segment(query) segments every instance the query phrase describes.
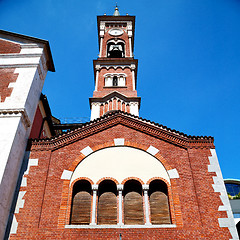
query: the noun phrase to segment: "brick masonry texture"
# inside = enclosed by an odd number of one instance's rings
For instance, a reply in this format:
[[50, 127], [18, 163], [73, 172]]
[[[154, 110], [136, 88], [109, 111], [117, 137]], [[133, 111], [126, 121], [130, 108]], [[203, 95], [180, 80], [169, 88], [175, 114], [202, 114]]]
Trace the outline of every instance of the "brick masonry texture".
[[[98, 132], [94, 126], [89, 130], [89, 134], [81, 138], [70, 138], [69, 141], [55, 148], [49, 147], [37, 147], [32, 143], [30, 158], [39, 158], [39, 166], [31, 167], [27, 179], [27, 187], [21, 187], [20, 191], [27, 191], [24, 197], [25, 201], [24, 206], [16, 216], [18, 223], [18, 227], [17, 234], [12, 234], [9, 239], [105, 239], [118, 239], [121, 232], [123, 240], [128, 239], [201, 239], [232, 239], [228, 228], [220, 228], [218, 222], [218, 218], [227, 218], [226, 212], [219, 212], [218, 207], [222, 204], [219, 197], [219, 193], [215, 193], [212, 187], [214, 174], [208, 172], [210, 149], [214, 146], [191, 147], [181, 146], [176, 142], [171, 142], [138, 129], [134, 129], [131, 125], [123, 125], [120, 121], [114, 125], [110, 125], [106, 128]], [[169, 198], [172, 224], [176, 224], [176, 228], [148, 228], [116, 229], [65, 229], [64, 225], [69, 224], [70, 206], [69, 196], [72, 194], [69, 185], [70, 181], [61, 179], [63, 170], [73, 171], [78, 164], [85, 157], [79, 152], [89, 145], [95, 151], [102, 148], [114, 146], [114, 138], [125, 138], [125, 146], [135, 147], [146, 151], [151, 144], [159, 150], [155, 157], [160, 160], [167, 170], [177, 168], [180, 178], [176, 179], [171, 179], [171, 185], [168, 186], [169, 190]], [[59, 136], [55, 141], [62, 140]]]
[[21, 49], [21, 48], [20, 44], [13, 43], [8, 41], [2, 40], [0, 38], [0, 54], [15, 53], [20, 53]]
[[[0, 69], [0, 92], [1, 102], [4, 102], [6, 98], [6, 97], [10, 97], [10, 96], [12, 92], [13, 88], [9, 88], [9, 83], [14, 82], [16, 82], [18, 76], [19, 75], [14, 73], [15, 69], [16, 68], [11, 68], [7, 69]], [[1, 46], [1, 42], [0, 44]]]

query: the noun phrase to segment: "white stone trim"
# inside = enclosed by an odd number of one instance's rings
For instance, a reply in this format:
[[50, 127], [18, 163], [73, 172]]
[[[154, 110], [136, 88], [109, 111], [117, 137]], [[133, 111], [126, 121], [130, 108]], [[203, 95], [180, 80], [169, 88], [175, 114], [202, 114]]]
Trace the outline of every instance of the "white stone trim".
[[21, 187], [26, 187], [27, 185], [27, 178], [23, 176], [21, 183]]
[[16, 234], [17, 233], [18, 223], [14, 214], [12, 223], [11, 227], [10, 234]]
[[27, 170], [24, 172], [24, 176], [25, 175], [29, 174], [29, 170], [31, 166], [38, 166], [38, 159], [29, 159]]
[[178, 169], [172, 169], [167, 171], [169, 175], [170, 179], [179, 178], [179, 174], [177, 170]]
[[64, 170], [61, 176], [61, 179], [66, 180], [70, 180], [73, 173], [73, 172], [68, 170]]
[[229, 230], [232, 236], [232, 240], [239, 240], [238, 235], [234, 221], [234, 220], [229, 200], [227, 194], [222, 175], [218, 160], [215, 149], [210, 149], [212, 157], [211, 155], [209, 158], [210, 165], [208, 165], [208, 172], [213, 172], [217, 174], [213, 178], [213, 180], [214, 184], [212, 184], [213, 190], [214, 188], [214, 192], [220, 192], [220, 198], [223, 204], [222, 206], [219, 206], [218, 210], [221, 211], [226, 211], [228, 217], [226, 218], [219, 218], [218, 220], [220, 228], [221, 227], [228, 227]]
[[19, 213], [20, 208], [23, 208], [24, 206], [25, 200], [23, 198], [26, 192], [27, 191], [20, 191], [18, 197], [15, 210], [15, 213]]
[[123, 146], [124, 144], [125, 139], [123, 138], [118, 138], [114, 139], [114, 142], [115, 146]]
[[160, 225], [65, 225], [65, 228], [72, 229], [84, 229], [101, 228], [127, 228], [125, 229], [134, 228], [176, 228], [176, 225], [174, 224], [164, 224]]
[[0, 109], [0, 117], [21, 117], [21, 119], [25, 127], [27, 128], [31, 126], [31, 122], [30, 121], [27, 113], [25, 109], [19, 108], [15, 108], [13, 109]]
[[80, 151], [83, 155], [87, 156], [93, 152], [93, 150], [88, 146], [86, 147]]
[[155, 155], [160, 151], [156, 148], [152, 146], [150, 146], [147, 150], [147, 152], [154, 156]]

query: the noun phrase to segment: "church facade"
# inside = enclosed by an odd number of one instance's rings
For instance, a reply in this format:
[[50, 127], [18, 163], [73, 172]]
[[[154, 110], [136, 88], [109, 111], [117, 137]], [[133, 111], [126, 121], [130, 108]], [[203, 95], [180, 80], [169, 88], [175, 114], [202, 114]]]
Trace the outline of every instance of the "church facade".
[[[157, 123], [139, 117], [139, 111], [141, 98], [137, 96], [136, 86], [138, 62], [133, 56], [134, 46], [135, 16], [120, 16], [117, 7], [113, 16], [98, 16], [99, 58], [93, 61], [95, 81], [95, 89], [90, 99], [91, 115], [91, 121], [80, 125], [71, 130], [57, 135], [52, 131], [54, 124], [49, 121], [44, 124], [43, 119], [47, 119], [50, 114], [46, 101], [42, 95], [42, 105], [37, 102], [40, 98], [41, 88], [35, 106], [35, 120], [30, 122], [31, 128], [31, 137], [36, 139], [29, 139], [20, 175], [18, 194], [16, 201], [9, 231], [9, 238], [13, 240], [24, 239], [161, 239], [238, 239], [229, 202], [225, 188], [212, 137], [190, 136]], [[39, 120], [44, 127], [39, 128]]]

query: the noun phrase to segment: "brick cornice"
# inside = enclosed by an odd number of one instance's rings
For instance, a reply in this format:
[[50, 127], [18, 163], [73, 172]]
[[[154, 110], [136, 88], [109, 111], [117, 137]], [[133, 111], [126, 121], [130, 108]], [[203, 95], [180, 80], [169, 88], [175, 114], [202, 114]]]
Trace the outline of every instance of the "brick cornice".
[[32, 146], [32, 150], [53, 150], [64, 146], [74, 142], [110, 128], [119, 124], [125, 126], [152, 136], [162, 140], [184, 148], [215, 148], [213, 142], [214, 141], [213, 137], [194, 136], [190, 136], [180, 132], [168, 128], [145, 119], [140, 118], [130, 114], [120, 111], [115, 111], [102, 117], [90, 122], [84, 124], [79, 128], [77, 129], [51, 139], [41, 139], [29, 140]]

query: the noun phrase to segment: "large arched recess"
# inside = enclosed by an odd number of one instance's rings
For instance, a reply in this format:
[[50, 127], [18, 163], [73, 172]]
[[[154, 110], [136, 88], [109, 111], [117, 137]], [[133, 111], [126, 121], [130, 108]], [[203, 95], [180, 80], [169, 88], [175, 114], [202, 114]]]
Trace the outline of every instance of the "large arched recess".
[[77, 178], [82, 177], [90, 178], [96, 184], [100, 179], [105, 178], [112, 178], [116, 179], [120, 184], [127, 178], [132, 177], [136, 177], [141, 179], [145, 184], [150, 179], [154, 177], [156, 178], [158, 177], [165, 180], [169, 185], [170, 183], [169, 176], [165, 168], [161, 162], [156, 158], [147, 152], [136, 148], [125, 146], [118, 147], [114, 147], [104, 148], [94, 152], [82, 160], [75, 169], [72, 176], [70, 183], [74, 182]]

